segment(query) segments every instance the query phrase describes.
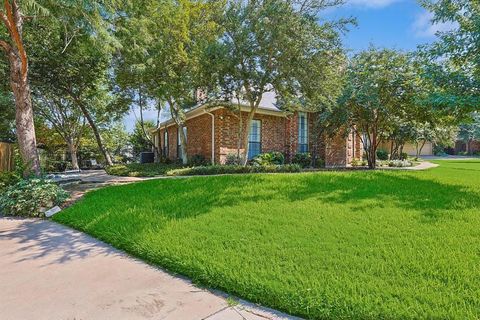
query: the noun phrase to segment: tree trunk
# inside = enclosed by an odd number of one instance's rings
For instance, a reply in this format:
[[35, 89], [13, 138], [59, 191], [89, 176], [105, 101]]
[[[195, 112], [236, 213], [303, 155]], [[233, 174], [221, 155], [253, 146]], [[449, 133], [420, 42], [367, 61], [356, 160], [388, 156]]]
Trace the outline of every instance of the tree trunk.
[[376, 169], [376, 160], [377, 142], [377, 135], [375, 131], [372, 134], [371, 145], [370, 143], [369, 150], [370, 154], [369, 159], [369, 168], [374, 169]]
[[77, 149], [75, 145], [74, 140], [73, 138], [69, 138], [68, 142], [67, 143], [71, 158], [72, 169], [77, 171], [81, 168], [79, 168], [77, 153]]
[[0, 22], [3, 22], [10, 36], [11, 44], [5, 41], [0, 39], [0, 50], [4, 51], [9, 61], [10, 67], [10, 83], [15, 100], [16, 112], [16, 132], [20, 153], [25, 166], [23, 175], [28, 177], [32, 172], [38, 177], [41, 173], [40, 163], [36, 145], [36, 139], [30, 88], [28, 78], [28, 61], [27, 54], [24, 47], [22, 34], [23, 30], [23, 17], [20, 11], [17, 1], [4, 1], [4, 10], [0, 10]]
[[104, 145], [102, 140], [98, 129], [93, 119], [83, 103], [77, 101], [80, 108], [91, 128], [93, 132], [98, 146], [100, 151], [104, 157], [106, 164], [106, 165], [110, 166], [114, 164], [113, 163], [109, 154]]
[[[188, 164], [187, 145], [187, 139], [186, 137], [183, 129], [184, 125], [184, 121], [182, 115], [181, 117], [181, 112], [180, 107], [175, 105], [175, 103], [173, 99], [168, 100], [170, 107], [170, 111], [172, 118], [177, 125], [178, 131], [179, 129], [179, 134], [177, 135], [177, 139], [179, 135], [180, 137], [180, 143], [182, 162], [184, 165]], [[177, 144], [178, 146], [178, 142], [177, 140]]]
[[16, 112], [16, 132], [20, 153], [25, 166], [24, 176], [29, 176], [32, 172], [38, 177], [41, 173], [40, 163], [36, 146], [36, 137], [34, 124], [32, 103], [31, 99], [30, 88], [27, 77], [22, 76], [22, 62], [14, 53], [10, 53], [9, 56], [11, 78], [10, 79], [11, 87], [15, 98]]
[[243, 156], [242, 161], [243, 166], [246, 166], [248, 162], [249, 144], [249, 137], [251, 124], [255, 115], [257, 109], [261, 98], [259, 98], [257, 102], [253, 103], [253, 102], [249, 103], [251, 104], [251, 109], [246, 120], [246, 127], [244, 131], [242, 132], [243, 136], [242, 139], [242, 143], [244, 147], [244, 152]]

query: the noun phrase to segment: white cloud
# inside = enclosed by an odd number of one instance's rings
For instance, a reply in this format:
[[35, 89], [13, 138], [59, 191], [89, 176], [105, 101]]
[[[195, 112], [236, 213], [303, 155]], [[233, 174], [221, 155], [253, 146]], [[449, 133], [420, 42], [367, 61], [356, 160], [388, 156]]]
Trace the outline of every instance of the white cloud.
[[392, 4], [403, 0], [348, 0], [347, 4], [371, 8], [381, 8], [386, 7]]
[[458, 26], [456, 24], [451, 22], [441, 23], [433, 23], [432, 20], [434, 16], [430, 11], [425, 11], [417, 16], [412, 26], [415, 36], [422, 38], [433, 38], [439, 32], [443, 32], [453, 30]]

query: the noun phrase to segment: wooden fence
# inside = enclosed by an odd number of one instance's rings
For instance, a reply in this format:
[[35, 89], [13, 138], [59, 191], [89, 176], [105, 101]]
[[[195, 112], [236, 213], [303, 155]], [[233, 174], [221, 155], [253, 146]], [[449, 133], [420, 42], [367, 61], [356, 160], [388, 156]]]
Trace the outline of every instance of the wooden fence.
[[14, 153], [13, 144], [8, 143], [0, 142], [0, 172], [5, 171], [12, 171], [14, 168]]

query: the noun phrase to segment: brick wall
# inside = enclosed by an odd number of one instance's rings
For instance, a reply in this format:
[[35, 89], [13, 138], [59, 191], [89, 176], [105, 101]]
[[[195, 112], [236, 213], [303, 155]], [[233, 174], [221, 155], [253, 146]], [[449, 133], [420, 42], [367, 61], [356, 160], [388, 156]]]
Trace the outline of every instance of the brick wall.
[[[187, 130], [187, 153], [189, 157], [196, 155], [202, 155], [209, 161], [211, 161], [211, 115], [205, 114], [187, 120], [185, 123]], [[169, 145], [168, 148], [168, 158], [171, 160], [176, 160], [178, 152], [178, 125], [172, 125], [167, 128]], [[162, 147], [164, 146], [164, 127], [160, 131]]]
[[[216, 142], [218, 146], [218, 155], [216, 161], [220, 161], [220, 163], [224, 163], [228, 154], [232, 153], [237, 155], [237, 151], [239, 139], [239, 131], [240, 119], [237, 113], [235, 113], [226, 109], [215, 110], [217, 131]], [[285, 152], [285, 117], [260, 114], [255, 114], [254, 120], [261, 120], [261, 142], [262, 152], [270, 152], [272, 151]], [[248, 112], [241, 112], [242, 122], [242, 131], [246, 133], [247, 127], [247, 122]], [[240, 150], [242, 154], [244, 151], [243, 145]]]
[[[284, 153], [287, 161], [291, 160], [298, 150], [298, 118], [297, 113], [286, 116], [276, 116], [257, 113], [253, 119], [261, 121], [261, 136], [262, 152], [278, 151]], [[317, 160], [325, 160], [327, 166], [345, 166], [349, 164], [353, 157], [362, 157], [359, 153], [361, 146], [353, 135], [346, 138], [342, 133], [332, 139], [326, 139], [321, 136], [317, 123], [316, 114], [308, 113], [309, 141], [309, 150]], [[236, 154], [239, 140], [239, 127], [240, 119], [238, 114], [227, 109], [219, 109], [211, 112], [215, 117], [215, 163], [225, 163], [228, 153]], [[186, 121], [187, 133], [187, 152], [189, 157], [200, 154], [210, 161], [212, 149], [211, 140], [211, 124], [212, 119], [209, 114], [203, 114]], [[177, 159], [177, 125], [167, 127], [169, 138], [168, 158], [172, 160]], [[247, 129], [247, 111], [241, 113], [244, 133]], [[164, 144], [164, 128], [161, 128], [160, 133], [162, 147]], [[244, 149], [242, 147], [239, 152], [243, 153]]]

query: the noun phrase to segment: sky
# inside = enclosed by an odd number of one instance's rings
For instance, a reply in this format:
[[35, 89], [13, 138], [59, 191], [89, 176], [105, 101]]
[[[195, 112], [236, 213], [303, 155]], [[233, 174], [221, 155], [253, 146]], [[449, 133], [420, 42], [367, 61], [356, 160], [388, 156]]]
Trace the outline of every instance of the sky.
[[[435, 39], [435, 33], [450, 28], [450, 25], [432, 25], [430, 21], [432, 16], [418, 4], [417, 0], [347, 0], [348, 2], [341, 7], [328, 10], [325, 14], [325, 19], [335, 19], [343, 17], [356, 17], [358, 26], [350, 28], [349, 32], [343, 36], [343, 43], [350, 53], [354, 53], [368, 48], [371, 44], [377, 47], [409, 51], [415, 50], [418, 45], [430, 43]], [[128, 131], [132, 131], [135, 121], [135, 114], [132, 112], [126, 116], [124, 122]], [[144, 118], [153, 120], [156, 119], [156, 111], [147, 111]]]

